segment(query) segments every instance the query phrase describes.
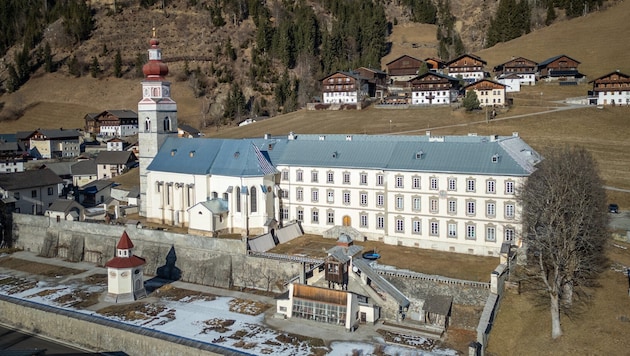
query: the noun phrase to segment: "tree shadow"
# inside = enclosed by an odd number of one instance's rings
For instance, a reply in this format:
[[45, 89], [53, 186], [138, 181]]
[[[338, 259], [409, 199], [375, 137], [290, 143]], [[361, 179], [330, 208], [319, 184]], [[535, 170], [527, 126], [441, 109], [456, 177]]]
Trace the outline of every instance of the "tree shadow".
[[176, 266], [176, 262], [177, 258], [176, 253], [174, 246], [172, 246], [166, 256], [166, 263], [162, 266], [157, 268], [156, 276], [146, 281], [145, 282], [145, 288], [148, 294], [159, 288], [165, 285], [181, 279], [181, 270]]

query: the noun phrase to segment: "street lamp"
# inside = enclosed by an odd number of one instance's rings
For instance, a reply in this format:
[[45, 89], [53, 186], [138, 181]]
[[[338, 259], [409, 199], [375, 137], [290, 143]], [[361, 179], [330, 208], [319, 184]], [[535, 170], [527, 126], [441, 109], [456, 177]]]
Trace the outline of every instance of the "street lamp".
[[392, 128], [392, 121], [390, 118], [389, 123], [389, 130], [391, 134]]

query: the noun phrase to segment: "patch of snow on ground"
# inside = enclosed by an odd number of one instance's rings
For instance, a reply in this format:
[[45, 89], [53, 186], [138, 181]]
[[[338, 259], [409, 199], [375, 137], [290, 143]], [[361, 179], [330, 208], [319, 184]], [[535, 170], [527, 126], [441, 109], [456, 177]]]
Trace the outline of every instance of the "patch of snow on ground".
[[[284, 334], [268, 328], [264, 323], [264, 313], [254, 316], [236, 313], [229, 310], [230, 297], [218, 297], [214, 300], [166, 301], [159, 302], [166, 308], [150, 320], [122, 320], [116, 317], [107, 317], [109, 319], [208, 343], [256, 355], [268, 354], [281, 356], [312, 355], [311, 347], [307, 342], [299, 341], [290, 343], [279, 341], [278, 336]], [[89, 314], [103, 316], [91, 311], [61, 306], [53, 301], [57, 298], [77, 291], [77, 285], [50, 285], [41, 281], [35, 287], [13, 294], [6, 293], [14, 286], [0, 283], [0, 293], [13, 297]], [[365, 342], [343, 342], [331, 342], [327, 355], [358, 355], [365, 356], [374, 354], [376, 345]], [[426, 351], [393, 345], [380, 346], [384, 355], [414, 356], [425, 355], [456, 356], [458, 351], [445, 349]], [[86, 288], [92, 292], [99, 291], [99, 288], [93, 286]], [[211, 326], [224, 325], [222, 329], [211, 330]], [[10, 276], [0, 275], [1, 280]], [[101, 287], [99, 292], [103, 292], [105, 288]]]

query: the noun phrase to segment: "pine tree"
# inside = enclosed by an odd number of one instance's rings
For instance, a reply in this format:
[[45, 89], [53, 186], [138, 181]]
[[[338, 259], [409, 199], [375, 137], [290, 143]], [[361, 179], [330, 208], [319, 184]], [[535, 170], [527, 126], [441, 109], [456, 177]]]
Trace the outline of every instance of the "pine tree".
[[44, 70], [48, 73], [50, 73], [54, 71], [54, 66], [52, 52], [50, 45], [47, 41], [44, 47], [43, 59], [44, 61]]
[[101, 70], [100, 65], [95, 55], [94, 57], [93, 55], [92, 60], [90, 67], [90, 73], [93, 78], [95, 78], [100, 74]]
[[18, 90], [20, 86], [20, 82], [15, 66], [14, 66], [10, 64], [7, 66], [8, 74], [8, 78], [6, 82], [6, 88], [9, 93], [10, 93], [14, 92]]
[[143, 64], [144, 66], [146, 60], [146, 56], [142, 53], [138, 53], [136, 57], [135, 66], [136, 77], [141, 78], [144, 76], [143, 69]]
[[475, 91], [473, 90], [468, 90], [464, 99], [463, 100], [463, 106], [465, 107], [466, 111], [470, 111], [475, 110], [480, 108], [480, 103], [478, 99], [478, 97]]
[[116, 78], [121, 78], [122, 76], [122, 60], [120, 51], [119, 48], [116, 52], [116, 54], [114, 60], [114, 74]]
[[557, 17], [557, 15], [555, 11], [554, 5], [552, 1], [549, 1], [547, 9], [546, 17], [545, 21], [545, 25], [549, 26], [550, 25], [552, 24]]
[[80, 65], [76, 55], [73, 55], [70, 59], [67, 64], [69, 74], [70, 74], [76, 77], [80, 77], [81, 73]]

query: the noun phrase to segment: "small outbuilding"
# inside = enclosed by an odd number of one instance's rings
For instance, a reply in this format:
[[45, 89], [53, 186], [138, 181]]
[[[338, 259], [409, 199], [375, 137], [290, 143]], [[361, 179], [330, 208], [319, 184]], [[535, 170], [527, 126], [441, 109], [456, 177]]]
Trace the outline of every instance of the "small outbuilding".
[[145, 259], [134, 255], [132, 252], [134, 246], [125, 230], [122, 235], [116, 247], [116, 256], [105, 264], [108, 274], [108, 292], [105, 301], [118, 303], [121, 302], [131, 302], [146, 297], [147, 294], [144, 286], [143, 267], [145, 263]]

